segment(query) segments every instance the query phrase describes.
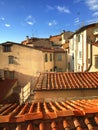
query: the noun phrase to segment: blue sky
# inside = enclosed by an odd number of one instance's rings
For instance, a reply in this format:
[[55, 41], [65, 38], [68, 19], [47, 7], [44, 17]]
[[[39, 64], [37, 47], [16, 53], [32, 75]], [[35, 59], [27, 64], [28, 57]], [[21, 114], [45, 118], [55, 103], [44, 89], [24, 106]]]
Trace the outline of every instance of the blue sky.
[[63, 30], [68, 31], [75, 31], [81, 27], [83, 25], [89, 24], [98, 21], [98, 0], [0, 0], [0, 43], [8, 41], [16, 42], [20, 42], [24, 40], [25, 40], [26, 36], [33, 37], [47, 38], [51, 35], [57, 35], [61, 33], [62, 33]]

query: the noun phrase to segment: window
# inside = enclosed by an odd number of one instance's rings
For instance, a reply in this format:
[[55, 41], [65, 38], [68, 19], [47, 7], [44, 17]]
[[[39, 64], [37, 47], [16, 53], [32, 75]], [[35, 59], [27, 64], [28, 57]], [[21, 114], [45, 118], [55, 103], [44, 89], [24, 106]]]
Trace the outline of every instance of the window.
[[82, 58], [82, 53], [83, 52], [79, 51], [79, 58]]
[[13, 56], [9, 56], [9, 64], [13, 64], [14, 62], [14, 57]]
[[11, 52], [11, 45], [7, 45], [3, 46], [3, 48], [4, 50], [2, 51], [7, 52]]
[[68, 70], [70, 70], [70, 62], [68, 62]]
[[50, 54], [50, 61], [52, 61], [52, 54]]
[[9, 77], [10, 79], [14, 79], [14, 71], [9, 71]]
[[74, 42], [73, 40], [71, 47], [72, 45], [72, 50], [74, 50]]
[[5, 70], [7, 71], [4, 71], [4, 75], [5, 79], [9, 78], [9, 71]]
[[49, 55], [45, 54], [45, 62], [48, 62], [48, 56]]
[[50, 73], [51, 72], [54, 70], [50, 69]]
[[58, 56], [58, 61], [62, 61], [62, 55], [60, 53]]
[[2, 79], [4, 77], [3, 72], [3, 70], [0, 70], [0, 79]]
[[6, 70], [5, 72], [4, 70], [4, 75], [5, 79], [14, 79], [14, 71], [10, 71]]
[[62, 68], [58, 68], [57, 70], [58, 72], [62, 72]]
[[98, 56], [95, 56], [95, 68], [98, 69]]
[[78, 35], [78, 42], [80, 42], [80, 35]]
[[72, 54], [72, 60], [74, 60], [74, 54]]
[[54, 70], [56, 73], [57, 69], [57, 66], [54, 66]]

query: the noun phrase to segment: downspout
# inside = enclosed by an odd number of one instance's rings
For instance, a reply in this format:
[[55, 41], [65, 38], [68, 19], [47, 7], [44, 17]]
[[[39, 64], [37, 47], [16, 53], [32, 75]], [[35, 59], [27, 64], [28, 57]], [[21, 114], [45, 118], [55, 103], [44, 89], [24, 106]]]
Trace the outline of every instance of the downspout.
[[84, 38], [82, 33], [82, 73], [84, 69]]
[[53, 60], [54, 64], [53, 67], [53, 71], [55, 71], [55, 51], [53, 51]]
[[87, 72], [91, 69], [92, 65], [92, 42], [90, 40], [90, 64], [87, 70], [84, 71]]

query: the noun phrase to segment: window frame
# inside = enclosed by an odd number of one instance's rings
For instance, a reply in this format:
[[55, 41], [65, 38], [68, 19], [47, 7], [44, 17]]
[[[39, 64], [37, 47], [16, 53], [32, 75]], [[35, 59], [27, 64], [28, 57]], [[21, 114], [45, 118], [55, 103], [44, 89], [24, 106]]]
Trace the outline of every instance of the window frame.
[[98, 69], [98, 56], [95, 56], [95, 68]]
[[11, 52], [11, 45], [4, 45], [3, 48], [3, 52]]
[[51, 52], [50, 55], [50, 61], [53, 61], [53, 57]]
[[62, 61], [62, 54], [59, 54], [58, 57], [58, 61]]
[[8, 56], [9, 64], [14, 64], [14, 56]]
[[45, 57], [45, 62], [48, 62], [48, 54], [46, 52]]

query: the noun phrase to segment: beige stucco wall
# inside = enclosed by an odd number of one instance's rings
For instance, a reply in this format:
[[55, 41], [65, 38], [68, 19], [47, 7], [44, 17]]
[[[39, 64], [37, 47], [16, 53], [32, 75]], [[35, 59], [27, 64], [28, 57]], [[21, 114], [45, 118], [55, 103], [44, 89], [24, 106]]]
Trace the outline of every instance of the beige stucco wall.
[[[67, 57], [66, 53], [55, 53], [55, 66], [57, 66], [57, 72], [59, 68], [60, 69], [61, 68], [63, 72], [66, 71], [67, 71]], [[60, 54], [62, 56], [62, 60], [60, 61], [59, 62], [58, 58]]]
[[55, 99], [53, 100], [57, 99], [55, 100], [60, 99], [66, 99], [77, 98], [77, 99], [81, 98], [85, 98], [90, 97], [91, 99], [92, 95], [94, 97], [98, 96], [98, 89], [94, 89], [96, 90], [59, 90], [55, 91], [57, 90], [53, 91], [35, 91], [34, 98], [34, 100], [44, 100], [53, 99], [51, 100]]
[[[54, 53], [48, 52], [43, 52], [44, 62], [44, 68], [45, 72], [50, 72], [51, 68], [53, 72], [54, 66]], [[47, 54], [47, 60], [49, 61], [45, 62], [45, 54]], [[50, 61], [50, 54], [52, 54], [52, 61]]]
[[[59, 52], [56, 53], [52, 52], [54, 53], [48, 52], [43, 52], [44, 58], [46, 53], [48, 57], [48, 61], [44, 63], [44, 68], [45, 72], [50, 72], [51, 68], [53, 72], [54, 70], [55, 65], [57, 68], [57, 72], [60, 67], [63, 72], [67, 70], [67, 54], [65, 53], [57, 53]], [[61, 55], [62, 56], [62, 60], [60, 61], [58, 60], [58, 56]], [[52, 54], [52, 58], [53, 57], [52, 61], [50, 61], [50, 54]]]
[[[11, 46], [11, 52], [3, 52], [3, 47], [1, 44], [0, 49], [0, 69], [12, 71], [15, 71], [15, 78], [17, 78], [20, 86], [21, 84], [22, 86], [26, 84], [27, 82], [31, 82], [31, 84], [32, 84], [34, 80], [32, 79], [40, 73], [38, 72], [42, 72], [44, 71], [43, 64], [44, 64], [43, 60], [43, 56], [42, 52], [31, 48], [25, 47], [19, 45], [15, 45], [15, 44]], [[9, 64], [8, 57], [9, 55], [14, 56], [14, 64]]]
[[[39, 76], [40, 72], [46, 72], [46, 71], [50, 72], [51, 68], [53, 72], [54, 66], [57, 66], [57, 68], [61, 68], [63, 70], [61, 71], [66, 71], [66, 58], [65, 53], [64, 53], [45, 52], [31, 48], [29, 47], [16, 44], [13, 44], [11, 47], [11, 52], [3, 52], [3, 47], [4, 46], [0, 45], [0, 69], [6, 71], [14, 71], [14, 78], [18, 79], [18, 83], [20, 86], [24, 86], [25, 85], [29, 82], [34, 86], [35, 81], [36, 83], [35, 77]], [[9, 61], [8, 56], [13, 56], [14, 58], [14, 64], [9, 64]], [[47, 53], [48, 57], [48, 62], [45, 62], [45, 54]], [[62, 60], [60, 61], [57, 59], [60, 54], [62, 55]], [[52, 54], [53, 58], [51, 62], [50, 60], [50, 54]]]

